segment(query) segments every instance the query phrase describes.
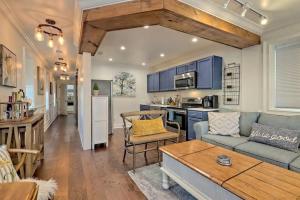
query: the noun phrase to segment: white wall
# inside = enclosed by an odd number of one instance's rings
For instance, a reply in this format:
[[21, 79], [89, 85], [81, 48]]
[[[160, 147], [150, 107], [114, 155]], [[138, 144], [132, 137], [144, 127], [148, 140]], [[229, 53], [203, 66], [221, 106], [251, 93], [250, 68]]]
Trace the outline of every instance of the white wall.
[[150, 71], [148, 69], [141, 66], [129, 66], [121, 64], [101, 64], [99, 61], [98, 63], [96, 58], [93, 58], [92, 63], [92, 79], [99, 80], [113, 80], [114, 76], [121, 72], [128, 72], [132, 74], [136, 79], [136, 97], [112, 97], [112, 114], [113, 128], [118, 128], [122, 127], [122, 120], [120, 116], [121, 113], [126, 112], [134, 111], [138, 111], [141, 103], [149, 103], [149, 96], [147, 93], [147, 75]]
[[80, 135], [82, 146], [84, 150], [91, 149], [91, 54], [89, 53], [83, 53], [83, 55], [78, 55], [77, 60], [77, 66], [79, 70], [78, 96], [79, 100], [78, 101], [78, 128]]
[[241, 50], [239, 49], [220, 44], [215, 44], [215, 45], [203, 50], [196, 51], [180, 57], [174, 60], [166, 62], [160, 65], [152, 67], [152, 71], [158, 71], [185, 63], [195, 60], [213, 55], [219, 56], [223, 57], [224, 64], [232, 63], [233, 62], [241, 64], [241, 87], [240, 106], [233, 106], [223, 105], [223, 90], [187, 90], [172, 92], [153, 93], [151, 96], [153, 98], [176, 96], [178, 93], [182, 97], [201, 97], [214, 94], [219, 96], [219, 102], [221, 107], [225, 107], [231, 109], [236, 109], [246, 111], [261, 111], [261, 92], [262, 88], [260, 84], [262, 83], [261, 77], [262, 79], [261, 52], [261, 45], [259, 45]]
[[[8, 96], [10, 96], [13, 91], [17, 91], [22, 88], [25, 92], [26, 84], [30, 82], [32, 84], [35, 92], [34, 97], [35, 108], [36, 107], [40, 108], [40, 112], [45, 112], [45, 108], [46, 96], [44, 95], [37, 95], [37, 72], [36, 67], [39, 66], [44, 68], [44, 77], [48, 78], [45, 82], [45, 94], [48, 89], [49, 91], [49, 81], [51, 80], [55, 85], [55, 81], [53, 78], [53, 74], [47, 69], [43, 59], [34, 48], [32, 44], [24, 34], [17, 22], [12, 13], [8, 13], [8, 10], [5, 6], [1, 0], [0, 3], [0, 17], [1, 21], [0, 36], [0, 43], [4, 45], [9, 49], [16, 54], [17, 60], [17, 88], [13, 88], [5, 87], [0, 85], [0, 101], [8, 101]], [[56, 117], [55, 109], [52, 103], [52, 107], [50, 106], [49, 113], [45, 113], [45, 128], [46, 130]], [[49, 98], [50, 105], [53, 101], [54, 94]], [[29, 75], [27, 74], [30, 70], [26, 70], [26, 67], [32, 71]], [[32, 80], [28, 82], [28, 78]]]

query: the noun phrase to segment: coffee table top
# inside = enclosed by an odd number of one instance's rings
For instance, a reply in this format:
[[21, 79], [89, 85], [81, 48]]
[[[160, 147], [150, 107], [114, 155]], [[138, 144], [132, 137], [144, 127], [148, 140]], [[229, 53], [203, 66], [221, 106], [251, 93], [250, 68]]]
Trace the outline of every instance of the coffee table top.
[[0, 192], [1, 200], [9, 200], [13, 199], [18, 200], [32, 200], [37, 198], [37, 193], [38, 189], [36, 183], [32, 182], [16, 182], [12, 183], [1, 183], [0, 186]]
[[281, 168], [277, 166], [266, 163], [262, 163], [229, 180], [223, 184], [223, 187], [232, 192], [236, 194], [244, 199], [262, 199], [266, 200], [271, 199], [300, 199], [300, 174]]
[[176, 159], [186, 155], [202, 151], [216, 146], [199, 140], [193, 140], [191, 141], [173, 144], [161, 147], [160, 146], [160, 151], [169, 155]]
[[[232, 151], [224, 148], [218, 147], [207, 149], [204, 151], [198, 152], [184, 156], [180, 158], [186, 165], [218, 184], [221, 185], [226, 181], [235, 176], [253, 167], [262, 162], [258, 160]], [[230, 157], [232, 162], [232, 166], [222, 166], [216, 162], [217, 157], [222, 154]]]

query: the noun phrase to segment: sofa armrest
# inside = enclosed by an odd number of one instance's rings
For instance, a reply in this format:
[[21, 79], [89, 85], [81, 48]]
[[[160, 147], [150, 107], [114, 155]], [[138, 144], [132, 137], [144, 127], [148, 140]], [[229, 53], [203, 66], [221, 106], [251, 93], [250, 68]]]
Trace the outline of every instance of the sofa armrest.
[[202, 139], [202, 135], [208, 134], [208, 121], [201, 121], [203, 122], [198, 122], [194, 124], [194, 128], [196, 136], [196, 139]]

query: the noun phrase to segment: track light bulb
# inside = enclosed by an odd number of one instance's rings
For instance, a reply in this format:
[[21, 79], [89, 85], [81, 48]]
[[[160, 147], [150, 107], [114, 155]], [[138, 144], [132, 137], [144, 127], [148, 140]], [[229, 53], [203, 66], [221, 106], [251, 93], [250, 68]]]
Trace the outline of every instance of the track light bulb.
[[225, 2], [224, 5], [225, 10], [228, 6], [231, 0], [227, 0], [226, 4]]
[[35, 36], [36, 40], [40, 42], [44, 40], [44, 36], [41, 29], [39, 28], [37, 28], [35, 34]]
[[260, 25], [266, 25], [268, 22], [268, 18], [264, 16], [262, 16], [261, 19], [260, 23], [262, 24]]
[[243, 10], [241, 14], [242, 17], [245, 17], [248, 10], [248, 5], [246, 4], [244, 4], [242, 8]]
[[53, 48], [54, 44], [53, 42], [53, 38], [51, 36], [48, 41], [48, 47]]
[[60, 35], [58, 39], [58, 41], [60, 44], [61, 45], [65, 44], [64, 43], [64, 39], [62, 35]]

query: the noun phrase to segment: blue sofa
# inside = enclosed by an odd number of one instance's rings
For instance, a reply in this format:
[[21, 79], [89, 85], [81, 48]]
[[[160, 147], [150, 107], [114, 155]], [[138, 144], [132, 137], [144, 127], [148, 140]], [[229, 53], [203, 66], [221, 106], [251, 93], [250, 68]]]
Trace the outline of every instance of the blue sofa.
[[300, 116], [283, 116], [263, 113], [253, 112], [241, 112], [240, 121], [240, 133], [241, 137], [236, 138], [236, 137], [227, 136], [215, 135], [208, 134], [208, 123], [207, 121], [195, 123], [194, 127], [196, 134], [196, 138], [215, 145], [220, 146], [258, 159], [272, 164], [280, 166], [284, 168], [292, 170], [300, 173], [300, 152], [298, 153], [286, 150], [271, 146], [265, 144], [248, 141], [248, 138], [251, 132], [251, 128], [253, 123], [257, 123], [270, 126], [283, 128], [295, 130], [300, 130]]

